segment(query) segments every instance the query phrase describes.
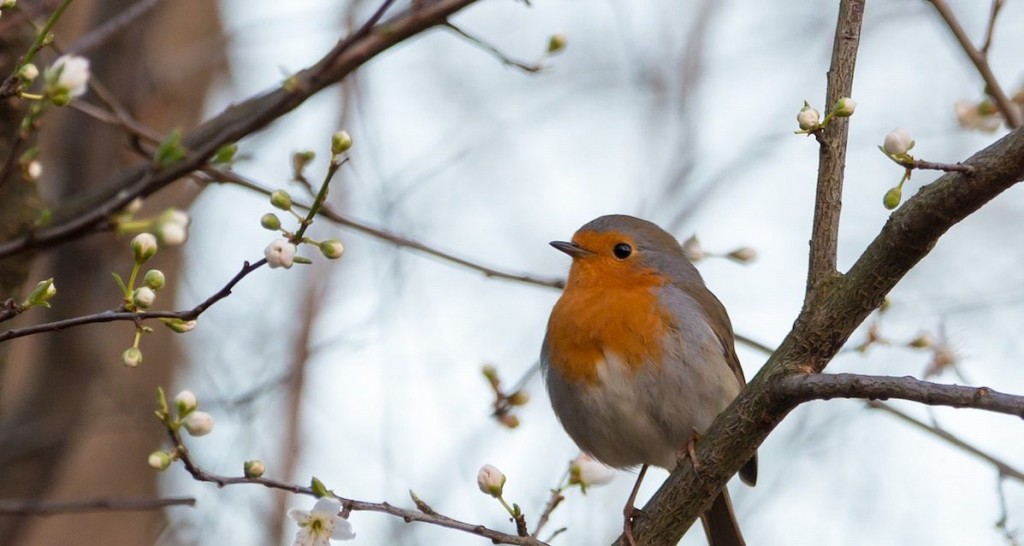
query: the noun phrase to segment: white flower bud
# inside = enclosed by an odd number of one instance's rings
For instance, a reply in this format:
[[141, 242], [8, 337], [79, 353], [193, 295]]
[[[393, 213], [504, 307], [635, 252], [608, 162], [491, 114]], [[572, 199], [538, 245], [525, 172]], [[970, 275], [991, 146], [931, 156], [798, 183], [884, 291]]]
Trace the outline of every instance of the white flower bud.
[[142, 363], [143, 357], [141, 351], [135, 347], [131, 347], [123, 352], [121, 358], [124, 365], [128, 367], [136, 367]]
[[183, 390], [175, 396], [173, 400], [179, 414], [180, 415], [186, 415], [194, 411], [198, 405], [198, 401], [194, 393], [188, 390]]
[[154, 303], [156, 295], [155, 291], [151, 288], [147, 286], [143, 286], [134, 290], [132, 296], [132, 302], [138, 309], [147, 309]]
[[190, 435], [196, 437], [202, 436], [211, 432], [213, 427], [213, 418], [209, 413], [201, 411], [194, 411], [186, 417], [184, 424], [185, 428]]
[[172, 460], [169, 454], [163, 451], [154, 451], [148, 457], [148, 465], [155, 470], [162, 471], [167, 469], [171, 465]]
[[848, 117], [854, 114], [856, 103], [851, 97], [842, 97], [837, 102], [834, 111], [834, 115], [838, 117]]
[[177, 318], [162, 318], [161, 320], [168, 328], [177, 333], [186, 333], [195, 329], [197, 325], [197, 320], [188, 320], [188, 321]]
[[486, 494], [496, 498], [501, 497], [506, 478], [504, 474], [497, 468], [489, 464], [485, 464], [479, 470], [477, 479], [478, 485], [481, 491]]
[[[67, 99], [81, 96], [86, 92], [90, 76], [89, 65], [89, 60], [83, 57], [72, 55], [62, 55], [46, 70], [46, 76], [48, 91], [50, 95], [60, 95], [65, 104]], [[54, 103], [58, 102], [55, 97]]]
[[913, 147], [915, 143], [907, 130], [900, 128], [896, 128], [886, 135], [883, 145], [883, 149], [887, 154], [897, 156], [907, 154]]
[[30, 84], [39, 76], [39, 71], [35, 64], [28, 63], [19, 68], [18, 76], [25, 84]]
[[336, 259], [341, 257], [344, 251], [344, 247], [341, 241], [336, 239], [332, 239], [321, 242], [319, 246], [320, 250], [324, 256], [330, 259]]
[[37, 160], [32, 160], [25, 168], [25, 172], [26, 178], [30, 181], [36, 181], [41, 177], [43, 170], [42, 164]]
[[188, 232], [186, 226], [178, 223], [165, 222], [157, 225], [156, 234], [159, 238], [160, 242], [169, 246], [180, 246], [187, 240]]
[[281, 238], [274, 241], [267, 246], [265, 250], [265, 254], [269, 267], [274, 268], [284, 267], [286, 269], [291, 267], [294, 262], [296, 249], [295, 245], [286, 239]]
[[249, 460], [244, 462], [243, 468], [244, 470], [244, 475], [248, 478], [257, 478], [262, 477], [266, 470], [265, 465], [261, 460]]
[[130, 244], [136, 263], [140, 264], [146, 262], [156, 253], [158, 246], [156, 237], [152, 234], [148, 233], [141, 233], [134, 237]]
[[804, 107], [799, 112], [797, 118], [799, 128], [804, 131], [810, 131], [816, 129], [820, 123], [820, 113], [806, 102], [805, 101]]
[[332, 135], [331, 151], [334, 156], [338, 155], [350, 149], [353, 143], [352, 139], [346, 131], [340, 131]]

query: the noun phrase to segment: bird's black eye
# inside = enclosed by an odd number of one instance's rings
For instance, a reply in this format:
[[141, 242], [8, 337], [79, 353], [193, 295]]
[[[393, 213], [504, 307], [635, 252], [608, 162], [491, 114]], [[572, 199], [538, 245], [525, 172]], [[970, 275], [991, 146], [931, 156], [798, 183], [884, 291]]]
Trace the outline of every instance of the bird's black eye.
[[617, 259], [625, 259], [629, 257], [634, 249], [629, 244], [625, 243], [618, 243], [613, 249], [613, 253]]

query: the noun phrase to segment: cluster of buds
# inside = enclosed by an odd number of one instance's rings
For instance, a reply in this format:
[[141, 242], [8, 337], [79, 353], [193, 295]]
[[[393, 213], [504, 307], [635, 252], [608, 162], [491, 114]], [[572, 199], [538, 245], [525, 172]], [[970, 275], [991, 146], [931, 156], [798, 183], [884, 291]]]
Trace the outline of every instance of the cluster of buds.
[[137, 198], [131, 202], [113, 218], [117, 231], [122, 234], [147, 232], [153, 234], [161, 245], [168, 246], [179, 246], [187, 242], [191, 220], [188, 212], [172, 207], [164, 210], [156, 216], [141, 218], [134, 218], [142, 206], [142, 200]]
[[[331, 165], [327, 176], [307, 216], [303, 216], [296, 212], [292, 197], [287, 191], [280, 189], [272, 192], [270, 196], [270, 204], [275, 208], [291, 215], [298, 221], [299, 227], [294, 233], [285, 229], [277, 213], [269, 212], [261, 217], [260, 224], [265, 229], [282, 233], [282, 237], [274, 240], [265, 248], [264, 253], [268, 266], [272, 268], [291, 268], [295, 263], [306, 264], [312, 263], [309, 259], [297, 255], [298, 244], [315, 244], [322, 255], [329, 259], [338, 259], [344, 254], [344, 244], [339, 239], [330, 239], [319, 241], [305, 236], [305, 231], [312, 222], [315, 215], [323, 205], [330, 179], [343, 162], [342, 155], [352, 147], [353, 141], [348, 132], [340, 131], [331, 136]], [[301, 152], [293, 155], [293, 175], [296, 181], [306, 182], [304, 170], [316, 155], [312, 152]]]
[[501, 386], [501, 382], [496, 367], [487, 365], [483, 367], [483, 374], [495, 396], [493, 415], [502, 426], [511, 429], [517, 428], [520, 423], [519, 419], [513, 412], [514, 408], [524, 406], [529, 402], [529, 395], [520, 389], [510, 393], [505, 393]]
[[138, 287], [132, 286], [139, 270], [140, 266], [146, 262], [154, 256], [158, 248], [157, 238], [151, 233], [142, 233], [133, 238], [131, 246], [135, 262], [135, 266], [127, 288], [130, 292], [130, 296], [126, 302], [126, 308], [130, 310], [145, 310], [152, 306], [155, 301], [157, 291], [164, 287], [166, 283], [165, 275], [159, 270], [153, 269], [146, 272], [143, 276], [142, 285]]
[[826, 128], [834, 118], [844, 118], [852, 116], [856, 108], [856, 103], [851, 97], [841, 97], [837, 101], [832, 110], [827, 113], [824, 119], [822, 119], [819, 111], [814, 108], [806, 101], [796, 117], [799, 129], [794, 133], [809, 135]]
[[[212, 431], [213, 425], [213, 417], [208, 413], [197, 409], [199, 404], [197, 397], [192, 391], [184, 390], [178, 393], [172, 401], [173, 407], [168, 404], [162, 388], [158, 388], [157, 399], [157, 416], [166, 426], [175, 431], [184, 428], [188, 434], [194, 437], [204, 436]], [[171, 451], [155, 451], [149, 455], [148, 462], [151, 467], [157, 470], [164, 470], [169, 467], [172, 462], [180, 457], [180, 451], [176, 449]]]

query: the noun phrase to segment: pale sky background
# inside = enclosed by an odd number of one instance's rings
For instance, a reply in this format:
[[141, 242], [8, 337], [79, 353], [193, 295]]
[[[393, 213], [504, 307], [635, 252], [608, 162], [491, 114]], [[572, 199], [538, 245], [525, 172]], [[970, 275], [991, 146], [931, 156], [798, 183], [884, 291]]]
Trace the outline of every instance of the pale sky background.
[[[334, 87], [240, 146], [250, 158], [235, 169], [272, 187], [288, 187], [290, 152], [311, 147], [319, 152], [312, 179], [323, 172], [331, 132], [345, 128], [355, 140], [350, 162], [332, 185], [335, 206], [360, 219], [488, 265], [545, 276], [565, 275], [569, 259], [547, 246], [601, 213], [637, 214], [667, 227], [682, 240], [695, 232], [711, 252], [750, 245], [760, 254], [749, 266], [714, 258], [697, 266], [729, 311], [736, 331], [772, 346], [788, 332], [802, 300], [817, 157], [815, 141], [793, 135], [796, 113], [806, 98], [821, 111], [837, 1], [716, 1], [689, 94], [680, 100], [680, 69], [699, 2], [534, 0], [532, 8], [510, 0], [488, 0], [458, 15], [453, 22], [520, 60], [536, 60], [553, 32], [566, 33], [570, 47], [537, 76], [511, 69], [450, 33], [436, 30], [384, 54], [360, 70], [354, 115], [342, 122], [340, 90]], [[281, 394], [272, 387], [252, 405], [215, 405], [216, 431], [189, 443], [200, 463], [214, 472], [237, 474], [248, 457], [268, 460], [268, 476], [306, 484], [314, 474], [346, 497], [410, 506], [410, 488], [446, 516], [514, 532], [499, 504], [479, 493], [474, 479], [480, 464], [493, 463], [507, 474], [506, 498], [521, 505], [532, 525], [576, 449], [554, 419], [539, 378], [533, 378], [519, 430], [503, 430], [489, 416], [492, 396], [479, 371], [490, 362], [512, 383], [534, 364], [557, 291], [484, 277], [324, 223], [314, 225], [314, 236], [340, 236], [348, 249], [343, 259], [326, 265], [329, 279], [301, 414], [303, 451], [297, 476], [275, 474]], [[760, 483], [753, 490], [737, 482], [731, 487], [739, 520], [750, 545], [1006, 545], [995, 525], [999, 515], [996, 469], [855, 401], [829, 401], [801, 406], [767, 439], [760, 452]], [[850, 266], [888, 217], [880, 198], [902, 173], [875, 148], [889, 130], [902, 125], [917, 139], [916, 157], [936, 161], [959, 161], [1002, 135], [967, 133], [956, 126], [953, 101], [980, 97], [982, 83], [929, 4], [918, 0], [869, 2], [856, 80], [840, 245], [840, 268]], [[951, 232], [892, 293], [893, 310], [883, 320], [883, 334], [902, 341], [943, 326], [963, 359], [961, 370], [971, 382], [1010, 392], [1024, 392], [1020, 358], [1024, 282], [1019, 237], [1024, 191], [1017, 187]], [[303, 282], [314, 269], [259, 270], [203, 317], [199, 330], [183, 338], [193, 366], [178, 382], [208, 401], [229, 400], [278, 378], [288, 362]], [[311, 0], [269, 3], [223, 1], [231, 36], [233, 70], [207, 106], [211, 115], [318, 59], [341, 35], [340, 3]], [[215, 291], [274, 237], [257, 225], [269, 203], [234, 187], [211, 187], [196, 204], [179, 308]], [[191, 483], [177, 467], [165, 477], [167, 492], [196, 495], [200, 508], [173, 510], [170, 534], [198, 544], [290, 543], [293, 526], [281, 538], [256, 535], [272, 503], [267, 489]], [[582, 495], [572, 490], [547, 529], [568, 528], [553, 545], [607, 544], [617, 534], [633, 474], [621, 473], [613, 484]], [[1020, 420], [1000, 415], [896, 404], [1024, 467], [1024, 429]], [[359, 544], [488, 544], [485, 539], [379, 514], [356, 512], [351, 518]], [[1024, 84], [1024, 2], [1007, 2], [990, 60], [1007, 89]], [[930, 357], [903, 349], [878, 347], [835, 359], [827, 371], [920, 376]], [[981, 40], [990, 2], [951, 1], [971, 36]], [[1011, 528], [1022, 526], [1024, 487], [1005, 483]], [[765, 355], [738, 347], [748, 378], [765, 362]], [[643, 503], [666, 476], [653, 470], [640, 494]], [[904, 190], [907, 197], [936, 176], [920, 171]], [[698, 524], [682, 544], [706, 544]], [[310, 508], [312, 500], [296, 496], [292, 505]]]

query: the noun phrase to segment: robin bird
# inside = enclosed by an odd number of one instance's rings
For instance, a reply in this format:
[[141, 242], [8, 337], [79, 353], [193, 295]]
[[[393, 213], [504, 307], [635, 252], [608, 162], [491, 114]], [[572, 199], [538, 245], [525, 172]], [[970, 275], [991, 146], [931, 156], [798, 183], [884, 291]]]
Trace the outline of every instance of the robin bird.
[[[549, 244], [573, 258], [565, 290], [551, 312], [541, 353], [541, 362], [553, 409], [567, 433], [585, 453], [613, 468], [642, 467], [625, 510], [624, 537], [632, 545], [631, 525], [636, 494], [648, 464], [672, 470], [681, 454], [694, 456], [693, 442], [734, 399], [746, 383], [734, 347], [734, 333], [724, 306], [709, 290], [675, 238], [651, 222], [621, 214], [598, 217], [578, 230], [570, 242], [556, 241]], [[744, 546], [727, 489], [723, 489], [701, 518], [710, 546]], [[744, 483], [755, 485], [756, 473], [756, 455], [739, 471]]]

